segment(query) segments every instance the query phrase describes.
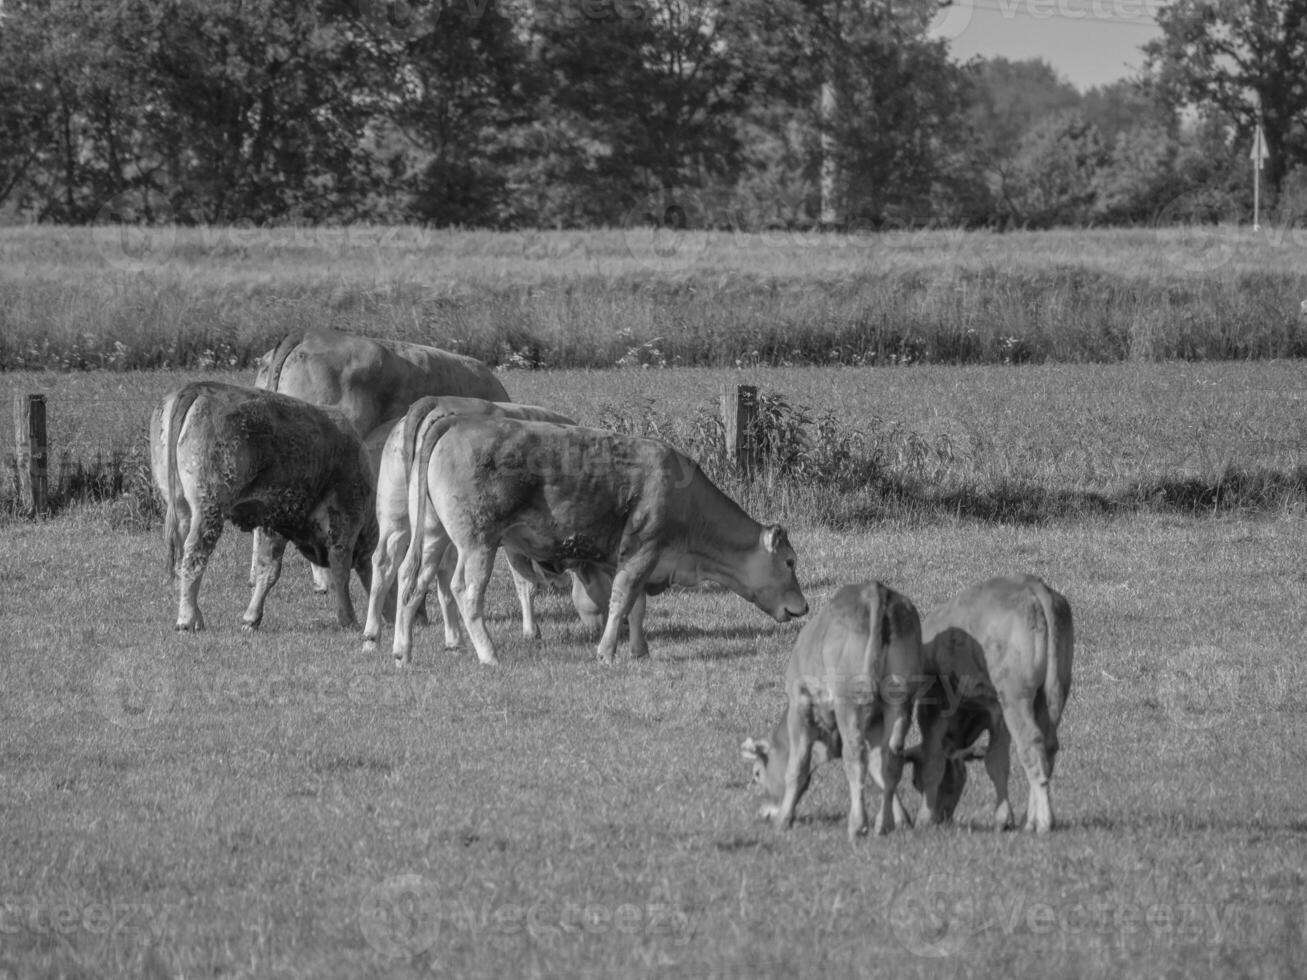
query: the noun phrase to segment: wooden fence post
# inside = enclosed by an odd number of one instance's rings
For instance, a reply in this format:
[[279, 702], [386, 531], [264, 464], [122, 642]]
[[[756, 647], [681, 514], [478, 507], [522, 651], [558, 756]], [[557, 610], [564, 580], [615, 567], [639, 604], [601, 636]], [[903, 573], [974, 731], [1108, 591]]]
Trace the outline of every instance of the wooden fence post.
[[14, 399], [15, 452], [20, 507], [36, 516], [48, 514], [48, 455], [45, 396], [41, 394], [25, 395], [15, 392]]
[[750, 385], [739, 385], [733, 394], [729, 391], [720, 396], [727, 454], [732, 457], [740, 471], [748, 478], [752, 478], [757, 468], [759, 451], [756, 438], [758, 413], [757, 387]]

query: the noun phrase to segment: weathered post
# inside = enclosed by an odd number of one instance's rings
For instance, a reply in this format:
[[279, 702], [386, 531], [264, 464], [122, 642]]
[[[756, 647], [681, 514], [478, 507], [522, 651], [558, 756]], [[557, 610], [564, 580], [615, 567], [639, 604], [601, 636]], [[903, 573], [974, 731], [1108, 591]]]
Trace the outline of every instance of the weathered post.
[[14, 400], [15, 450], [19, 500], [20, 507], [36, 516], [44, 516], [48, 511], [48, 454], [45, 395], [41, 394], [27, 394], [15, 393]]
[[750, 385], [739, 385], [733, 394], [728, 391], [721, 396], [721, 403], [727, 453], [734, 461], [740, 472], [750, 479], [754, 476], [758, 461], [757, 430], [758, 408], [757, 387]]

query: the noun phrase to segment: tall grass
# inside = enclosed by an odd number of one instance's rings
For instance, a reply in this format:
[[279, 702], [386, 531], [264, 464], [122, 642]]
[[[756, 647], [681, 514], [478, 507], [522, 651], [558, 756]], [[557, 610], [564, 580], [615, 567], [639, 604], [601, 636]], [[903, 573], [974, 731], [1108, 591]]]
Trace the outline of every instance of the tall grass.
[[[641, 369], [597, 371], [505, 371], [500, 374], [514, 400], [554, 407], [586, 424], [661, 437], [696, 457], [709, 475], [756, 516], [837, 526], [865, 526], [889, 518], [926, 522], [967, 517], [1025, 522], [1136, 510], [1195, 513], [1300, 508], [1307, 499], [1307, 445], [1301, 436], [1307, 367], [1301, 360], [1206, 363], [866, 368]], [[0, 374], [0, 432], [13, 432], [13, 394], [42, 390], [47, 397], [52, 489], [59, 506], [89, 499], [109, 500], [114, 524], [133, 525], [152, 520], [146, 437], [149, 412], [166, 394], [195, 376], [191, 371], [98, 372]], [[744, 382], [757, 386], [764, 395], [757, 471], [746, 478], [726, 452], [716, 396]], [[0, 510], [14, 510], [13, 463], [0, 465]], [[213, 369], [204, 377], [249, 384], [252, 372]]]
[[640, 364], [695, 366], [815, 364], [998, 363], [1293, 357], [1307, 356], [1307, 235], [1297, 228], [1260, 234], [1224, 228], [1194, 242], [1169, 230], [1010, 234], [929, 232], [858, 236], [628, 231], [511, 234], [428, 232], [417, 229], [147, 229], [131, 240], [102, 229], [0, 229], [0, 368], [247, 368], [285, 332], [320, 325], [449, 347], [497, 364], [555, 368]]

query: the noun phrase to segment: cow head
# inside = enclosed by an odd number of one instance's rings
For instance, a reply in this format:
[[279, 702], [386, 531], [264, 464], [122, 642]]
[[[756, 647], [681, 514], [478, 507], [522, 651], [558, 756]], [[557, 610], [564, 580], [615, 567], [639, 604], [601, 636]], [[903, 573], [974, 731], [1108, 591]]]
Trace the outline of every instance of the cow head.
[[[945, 744], [946, 757], [945, 768], [939, 789], [937, 816], [941, 822], [951, 822], [967, 781], [967, 762], [984, 758], [985, 750], [973, 746], [961, 749]], [[905, 759], [912, 768], [912, 781], [915, 789], [920, 793], [924, 793], [924, 775], [925, 763], [922, 745], [915, 745], [905, 750]]]
[[[789, 750], [786, 718], [782, 718], [769, 738], [760, 739], [746, 738], [741, 744], [741, 757], [751, 763], [751, 788], [754, 793], [762, 796], [764, 801], [759, 810], [759, 818], [769, 819], [778, 811], [785, 787], [785, 773], [788, 762]], [[806, 771], [801, 771], [799, 791], [801, 796], [808, 785], [812, 770], [829, 759], [829, 750], [823, 742], [817, 741], [813, 746], [810, 765]]]
[[778, 525], [769, 525], [761, 529], [759, 545], [749, 562], [748, 579], [752, 602], [780, 623], [802, 616], [808, 612], [808, 605], [796, 576], [797, 558], [784, 528]]

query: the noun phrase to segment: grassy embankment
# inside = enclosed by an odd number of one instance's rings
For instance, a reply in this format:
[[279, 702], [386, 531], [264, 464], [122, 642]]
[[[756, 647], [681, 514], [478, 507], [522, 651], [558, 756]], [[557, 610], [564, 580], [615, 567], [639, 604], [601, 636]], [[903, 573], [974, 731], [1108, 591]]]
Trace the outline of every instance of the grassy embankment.
[[1258, 233], [1235, 228], [1157, 229], [998, 234], [933, 231], [856, 236], [628, 231], [499, 234], [357, 227], [337, 229], [0, 229], [0, 368], [246, 367], [286, 331], [326, 325], [445, 346], [494, 362], [553, 368], [639, 364], [693, 366], [1080, 361], [1297, 357], [1307, 353], [1307, 230], [1267, 227]]

